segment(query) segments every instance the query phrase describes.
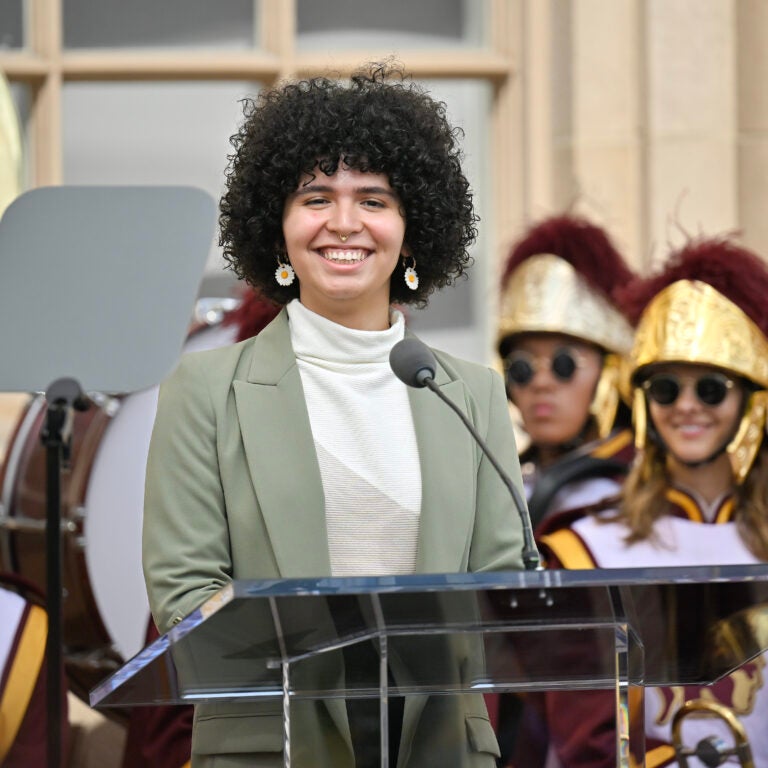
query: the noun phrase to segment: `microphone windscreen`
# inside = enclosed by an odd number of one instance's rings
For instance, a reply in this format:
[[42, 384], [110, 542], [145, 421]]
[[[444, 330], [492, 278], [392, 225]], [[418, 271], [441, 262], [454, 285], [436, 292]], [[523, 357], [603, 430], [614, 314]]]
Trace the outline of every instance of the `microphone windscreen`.
[[433, 353], [424, 343], [414, 337], [408, 337], [395, 344], [390, 353], [390, 365], [396, 376], [408, 386], [419, 388], [425, 387], [425, 379], [435, 379], [437, 363]]

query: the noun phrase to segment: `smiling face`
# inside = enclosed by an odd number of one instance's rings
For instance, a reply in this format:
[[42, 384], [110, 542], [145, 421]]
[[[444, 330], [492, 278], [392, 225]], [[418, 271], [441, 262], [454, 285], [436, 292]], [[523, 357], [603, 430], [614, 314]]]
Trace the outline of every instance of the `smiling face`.
[[[577, 438], [583, 429], [589, 416], [589, 409], [602, 368], [602, 355], [597, 348], [564, 335], [547, 333], [520, 335], [506, 358], [507, 365], [518, 357], [523, 360], [527, 358], [533, 370], [533, 375], [527, 383], [516, 384], [507, 376], [509, 395], [521, 413], [525, 429], [529, 435], [532, 443], [540, 449], [554, 449]], [[576, 365], [560, 368], [557, 364], [563, 353], [570, 356]], [[553, 358], [556, 362], [553, 370]]]
[[297, 190], [286, 199], [283, 215], [283, 232], [287, 254], [298, 278], [300, 299], [307, 308], [345, 326], [366, 330], [380, 330], [389, 327], [390, 278], [404, 249], [405, 224], [399, 199], [385, 175], [358, 171], [342, 166], [330, 177], [319, 171], [300, 180]]
[[726, 389], [724, 399], [718, 405], [707, 405], [696, 395], [696, 383], [702, 376], [721, 375], [718, 369], [706, 366], [683, 364], [670, 364], [653, 368], [654, 376], [668, 374], [676, 378], [680, 386], [678, 397], [668, 405], [662, 405], [647, 396], [650, 417], [657, 432], [667, 448], [672, 466], [676, 462], [691, 464], [707, 460], [724, 447], [733, 437], [741, 416], [744, 397], [743, 387], [735, 381]]

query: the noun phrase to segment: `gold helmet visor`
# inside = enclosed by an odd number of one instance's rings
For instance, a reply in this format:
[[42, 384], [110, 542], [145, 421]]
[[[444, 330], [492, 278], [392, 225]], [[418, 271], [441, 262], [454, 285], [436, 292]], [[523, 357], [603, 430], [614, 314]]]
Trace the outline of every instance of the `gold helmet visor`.
[[620, 312], [603, 296], [589, 286], [566, 260], [550, 254], [540, 254], [526, 259], [512, 274], [502, 294], [497, 339], [498, 346], [510, 336], [525, 333], [556, 333], [568, 335], [594, 344], [608, 351], [621, 355], [628, 354], [632, 344], [632, 328]]
[[660, 291], [649, 304], [639, 321], [629, 367], [630, 384], [634, 384], [643, 368], [659, 363], [670, 362], [699, 364], [717, 367], [754, 382], [761, 388], [768, 388], [768, 341], [756, 324], [736, 305], [708, 284], [700, 281], [680, 280]]
[[683, 363], [713, 366], [752, 382], [761, 390], [750, 394], [737, 433], [726, 448], [737, 484], [743, 483], [764, 438], [768, 403], [768, 348], [768, 340], [756, 324], [735, 304], [707, 283], [693, 280], [680, 280], [660, 291], [649, 304], [640, 319], [622, 387], [626, 395], [634, 388], [633, 418], [638, 450], [645, 446], [647, 416], [645, 400], [639, 385], [643, 370], [660, 363]]

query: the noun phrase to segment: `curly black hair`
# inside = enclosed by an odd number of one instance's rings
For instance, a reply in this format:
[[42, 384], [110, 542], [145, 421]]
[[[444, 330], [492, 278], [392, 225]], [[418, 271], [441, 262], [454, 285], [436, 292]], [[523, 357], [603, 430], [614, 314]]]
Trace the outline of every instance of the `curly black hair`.
[[429, 294], [461, 277], [472, 262], [467, 250], [478, 234], [470, 187], [461, 167], [460, 130], [449, 125], [445, 107], [390, 63], [372, 64], [351, 77], [349, 84], [322, 76], [288, 83], [261, 92], [256, 100], [244, 100], [244, 123], [230, 141], [234, 148], [226, 172], [226, 190], [221, 201], [219, 245], [230, 270], [269, 298], [283, 305], [299, 295], [298, 280], [286, 288], [277, 284], [274, 274], [283, 244], [282, 219], [285, 199], [296, 190], [301, 176], [318, 171], [332, 176], [340, 164], [359, 171], [385, 174], [404, 207], [405, 240], [418, 265], [419, 285], [414, 292], [405, 285], [402, 259], [392, 275], [390, 296], [392, 303], [425, 305]]

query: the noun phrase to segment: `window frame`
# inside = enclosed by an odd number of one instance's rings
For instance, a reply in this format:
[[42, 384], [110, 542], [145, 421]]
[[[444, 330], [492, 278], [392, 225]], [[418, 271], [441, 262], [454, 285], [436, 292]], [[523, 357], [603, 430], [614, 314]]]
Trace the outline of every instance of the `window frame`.
[[[331, 62], [324, 53], [296, 51], [296, 0], [254, 0], [260, 46], [251, 51], [116, 50], [67, 50], [63, 48], [63, 0], [24, 0], [25, 49], [0, 51], [0, 69], [10, 81], [29, 87], [31, 108], [26, 132], [29, 186], [61, 185], [63, 169], [62, 136], [62, 101], [64, 84], [75, 81], [117, 81], [252, 80], [268, 86], [286, 77], [321, 75], [331, 67], [342, 75], [349, 74], [364, 61], [387, 58], [391, 51], [335, 51]], [[490, 83], [492, 95], [489, 156], [493, 158], [487, 190], [491, 196], [485, 225], [486, 246], [495, 259], [489, 275], [496, 276], [501, 257], [498, 244], [523, 219], [525, 203], [524, 143], [521, 88], [518, 81], [522, 29], [526, 21], [524, 4], [516, 0], [488, 0], [488, 41], [480, 48], [405, 50], [397, 58], [412, 76], [419, 79], [479, 79]], [[488, 306], [491, 317], [496, 306]]]

